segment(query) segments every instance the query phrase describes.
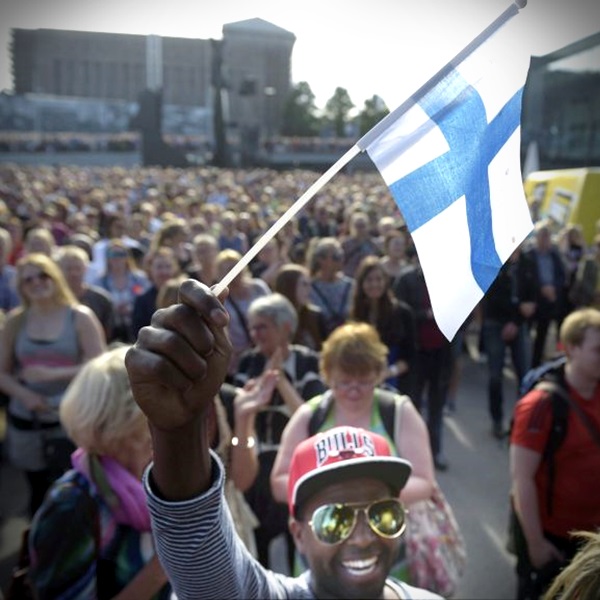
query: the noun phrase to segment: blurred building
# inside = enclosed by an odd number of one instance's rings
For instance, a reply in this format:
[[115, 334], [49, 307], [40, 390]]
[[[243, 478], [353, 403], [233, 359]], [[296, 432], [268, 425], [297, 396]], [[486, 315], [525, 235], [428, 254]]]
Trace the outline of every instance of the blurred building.
[[[291, 57], [295, 35], [260, 18], [224, 25], [222, 40], [195, 39], [46, 29], [13, 29], [11, 45], [13, 88], [16, 96], [28, 98], [28, 112], [37, 100], [44, 105], [44, 119], [33, 117], [34, 123], [56, 130], [58, 124], [48, 117], [48, 98], [65, 100], [65, 107], [73, 106], [74, 100], [105, 103], [110, 109], [105, 112], [104, 125], [110, 127], [114, 124], [105, 122], [111, 112], [131, 112], [131, 103], [137, 103], [145, 89], [161, 90], [164, 132], [176, 134], [201, 134], [212, 128], [216, 97], [220, 100], [225, 133], [240, 141], [247, 139], [261, 140], [278, 132], [284, 103], [291, 86]], [[77, 126], [77, 115], [73, 114], [74, 123], [69, 123], [69, 109], [61, 110], [60, 127]], [[19, 129], [19, 119], [10, 128], [5, 111], [0, 129]], [[198, 123], [198, 115], [203, 115], [204, 123]]]
[[538, 168], [542, 170], [573, 167], [600, 166], [600, 31], [547, 55], [532, 58], [528, 77], [524, 92], [522, 122], [522, 145], [524, 154], [534, 143], [538, 154]]

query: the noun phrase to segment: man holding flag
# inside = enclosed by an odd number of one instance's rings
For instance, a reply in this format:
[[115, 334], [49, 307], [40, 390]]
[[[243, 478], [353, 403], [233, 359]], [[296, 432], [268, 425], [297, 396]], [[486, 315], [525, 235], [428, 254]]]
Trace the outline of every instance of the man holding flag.
[[[511, 55], [512, 42], [503, 35], [491, 36], [520, 9], [515, 3], [463, 51], [407, 101], [372, 129], [297, 200], [212, 290], [190, 280], [180, 286], [180, 303], [156, 313], [150, 327], [144, 328], [126, 360], [134, 397], [148, 417], [153, 438], [154, 460], [144, 478], [158, 554], [179, 599], [219, 597], [244, 598], [440, 598], [435, 594], [414, 588], [388, 577], [404, 527], [404, 513], [396, 498], [410, 472], [410, 463], [389, 455], [385, 440], [376, 434], [345, 428], [326, 440], [311, 438], [297, 448], [289, 490], [290, 528], [297, 546], [306, 557], [311, 568], [297, 579], [271, 573], [251, 558], [237, 537], [223, 499], [223, 469], [207, 443], [205, 410], [224, 380], [231, 346], [226, 334], [228, 318], [222, 304], [227, 293], [226, 288], [264, 246], [343, 166], [362, 151], [367, 151], [386, 180], [411, 231], [424, 272], [436, 322], [445, 336], [450, 340], [488, 288], [503, 264], [532, 228], [520, 178], [519, 134], [521, 92], [526, 76], [530, 56]], [[253, 451], [254, 441], [244, 440], [246, 451]]]

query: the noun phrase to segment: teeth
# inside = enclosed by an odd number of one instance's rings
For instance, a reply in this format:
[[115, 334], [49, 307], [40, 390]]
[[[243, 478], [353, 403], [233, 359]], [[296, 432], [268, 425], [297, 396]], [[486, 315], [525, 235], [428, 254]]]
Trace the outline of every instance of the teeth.
[[359, 560], [353, 560], [343, 561], [343, 566], [353, 575], [364, 575], [368, 573], [373, 570], [377, 562], [377, 557], [372, 557], [374, 558]]

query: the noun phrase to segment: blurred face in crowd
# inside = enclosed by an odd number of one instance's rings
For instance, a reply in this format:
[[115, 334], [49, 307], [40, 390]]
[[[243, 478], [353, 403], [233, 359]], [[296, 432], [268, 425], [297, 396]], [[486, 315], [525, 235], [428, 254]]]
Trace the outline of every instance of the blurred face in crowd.
[[172, 256], [162, 255], [157, 255], [153, 260], [150, 266], [150, 278], [156, 287], [160, 287], [170, 279], [176, 275], [178, 268], [175, 260]]
[[405, 254], [406, 244], [405, 240], [402, 236], [398, 235], [399, 236], [394, 236], [389, 240], [387, 248], [387, 253], [390, 257], [395, 258], [403, 258]]
[[41, 253], [47, 256], [51, 256], [52, 252], [52, 242], [45, 236], [41, 234], [35, 233], [30, 234], [32, 235], [27, 236], [25, 244], [27, 253]]
[[67, 281], [72, 290], [76, 290], [80, 288], [84, 280], [86, 269], [86, 265], [84, 261], [75, 256], [65, 256], [60, 259], [60, 266]]
[[196, 243], [194, 247], [197, 260], [202, 265], [208, 264], [212, 265], [214, 262], [218, 253], [216, 242], [206, 241], [208, 240], [203, 240]]
[[386, 278], [384, 274], [383, 269], [374, 267], [369, 270], [364, 279], [362, 285], [362, 291], [369, 300], [377, 300], [382, 297], [386, 290]]
[[536, 237], [536, 241], [538, 249], [542, 251], [548, 251], [551, 247], [552, 243], [552, 239], [550, 230], [544, 227], [540, 229], [537, 233]]
[[369, 235], [369, 223], [366, 217], [361, 216], [356, 218], [352, 221], [351, 228], [351, 233], [356, 237], [362, 239], [366, 239]]
[[287, 346], [289, 339], [289, 333], [287, 327], [283, 325], [279, 327], [272, 319], [259, 315], [250, 315], [249, 320], [249, 328], [252, 341], [262, 354], [268, 357], [272, 355], [277, 348]]
[[320, 269], [327, 273], [340, 271], [342, 267], [343, 257], [343, 252], [341, 248], [331, 247], [323, 254], [320, 260]]
[[54, 298], [56, 290], [55, 283], [52, 277], [38, 266], [32, 264], [28, 264], [23, 267], [20, 278], [20, 285], [22, 292], [26, 295], [30, 302], [41, 301], [48, 301]]
[[129, 266], [129, 254], [128, 250], [124, 247], [118, 246], [113, 246], [108, 248], [107, 253], [107, 266], [110, 271], [117, 269], [120, 270], [127, 270]]

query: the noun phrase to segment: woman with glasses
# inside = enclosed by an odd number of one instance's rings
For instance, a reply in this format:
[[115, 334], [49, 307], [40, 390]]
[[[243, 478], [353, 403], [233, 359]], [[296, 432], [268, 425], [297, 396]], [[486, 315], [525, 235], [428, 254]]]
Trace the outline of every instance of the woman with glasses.
[[94, 283], [110, 293], [115, 306], [116, 316], [113, 336], [115, 340], [125, 343], [133, 343], [132, 320], [132, 315], [135, 298], [145, 292], [151, 285], [150, 279], [144, 272], [137, 268], [129, 249], [125, 243], [117, 239], [111, 239], [106, 248], [106, 272]]
[[25, 471], [30, 491], [29, 514], [33, 514], [40, 504], [47, 489], [57, 475], [43, 451], [43, 439], [66, 437], [59, 424], [58, 411], [65, 389], [84, 363], [103, 352], [106, 344], [102, 327], [92, 311], [78, 302], [71, 291], [58, 265], [46, 255], [33, 253], [25, 256], [17, 263], [17, 288], [22, 300], [21, 305], [9, 313], [0, 344], [0, 387], [9, 397], [7, 442], [8, 454], [12, 464]]

